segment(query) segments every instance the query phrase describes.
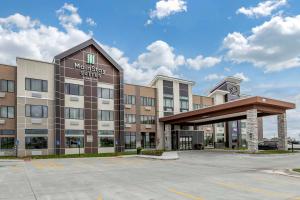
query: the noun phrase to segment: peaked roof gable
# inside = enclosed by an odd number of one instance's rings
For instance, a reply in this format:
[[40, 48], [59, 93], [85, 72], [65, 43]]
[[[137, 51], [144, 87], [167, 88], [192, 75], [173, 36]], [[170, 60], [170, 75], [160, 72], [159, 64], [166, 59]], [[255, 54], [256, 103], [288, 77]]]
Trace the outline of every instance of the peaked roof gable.
[[103, 49], [103, 48], [92, 38], [74, 47], [59, 54], [54, 57], [54, 59], [58, 59], [59, 60], [64, 58], [74, 53], [91, 45], [95, 47], [109, 62], [121, 72], [123, 71], [122, 67]]

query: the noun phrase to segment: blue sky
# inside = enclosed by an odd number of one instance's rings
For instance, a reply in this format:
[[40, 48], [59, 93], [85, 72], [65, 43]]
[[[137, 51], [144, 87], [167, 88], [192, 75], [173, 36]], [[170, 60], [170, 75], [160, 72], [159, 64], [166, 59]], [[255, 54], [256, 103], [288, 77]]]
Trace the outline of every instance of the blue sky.
[[[300, 105], [300, 15], [300, 1], [294, 0], [226, 0], [127, 0], [69, 1], [25, 1], [3, 0], [0, 7], [0, 63], [14, 64], [16, 56], [26, 57], [50, 61], [54, 55], [91, 37], [95, 38], [125, 69], [125, 78], [127, 82], [146, 84], [155, 74], [160, 73], [197, 81], [194, 92], [205, 95], [208, 90], [225, 76], [237, 76], [243, 79], [242, 90], [245, 94], [258, 95], [292, 101]], [[289, 135], [297, 138], [300, 133], [300, 109], [288, 112], [289, 128]], [[275, 125], [275, 118], [265, 119], [265, 131], [267, 136], [272, 136], [276, 132]]]

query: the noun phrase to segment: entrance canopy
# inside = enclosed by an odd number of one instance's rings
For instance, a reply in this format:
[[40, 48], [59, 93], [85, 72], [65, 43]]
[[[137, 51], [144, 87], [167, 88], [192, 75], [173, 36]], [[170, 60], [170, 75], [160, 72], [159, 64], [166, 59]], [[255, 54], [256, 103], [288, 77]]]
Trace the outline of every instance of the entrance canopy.
[[254, 97], [244, 98], [226, 103], [205, 108], [173, 115], [160, 118], [159, 121], [169, 124], [194, 125], [203, 125], [236, 120], [246, 119], [248, 110], [257, 109], [257, 117], [259, 117], [284, 114], [287, 110], [295, 108], [295, 104], [291, 103], [263, 97], [256, 96]]

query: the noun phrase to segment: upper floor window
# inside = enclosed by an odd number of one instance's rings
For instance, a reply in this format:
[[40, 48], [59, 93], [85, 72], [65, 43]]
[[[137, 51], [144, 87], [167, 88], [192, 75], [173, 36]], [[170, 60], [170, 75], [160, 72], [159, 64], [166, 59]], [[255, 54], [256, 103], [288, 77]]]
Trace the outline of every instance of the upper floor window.
[[134, 95], [124, 95], [124, 104], [130, 104], [135, 105], [136, 101], [136, 96]]
[[105, 121], [113, 121], [114, 119], [114, 112], [109, 110], [99, 110], [98, 113], [98, 120]]
[[173, 82], [171, 81], [163, 80], [163, 94], [166, 94], [173, 95]]
[[113, 99], [114, 97], [114, 91], [113, 89], [105, 88], [100, 88], [102, 87], [98, 88], [98, 96], [99, 98], [108, 99]]
[[84, 94], [83, 89], [83, 85], [73, 84], [69, 83], [65, 83], [65, 94], [72, 95], [83, 96]]
[[181, 99], [180, 102], [180, 110], [181, 112], [185, 112], [189, 110], [189, 104], [188, 100]]
[[0, 135], [15, 135], [16, 133], [16, 131], [14, 130], [0, 130]]
[[173, 111], [173, 107], [174, 103], [173, 98], [170, 98], [164, 97], [164, 111]]
[[88, 53], [87, 56], [87, 63], [90, 64], [95, 64], [95, 55], [93, 54]]
[[155, 116], [145, 115], [141, 115], [140, 117], [141, 117], [140, 121], [141, 119], [141, 124], [155, 124]]
[[48, 90], [48, 81], [46, 80], [35, 79], [29, 78], [25, 78], [25, 90], [32, 91], [43, 92], [47, 92]]
[[193, 104], [193, 109], [195, 110], [203, 108], [203, 105], [201, 104]]
[[0, 80], [0, 92], [14, 92], [15, 90], [14, 85], [14, 81], [12, 80]]
[[14, 110], [14, 106], [1, 106], [0, 109], [0, 118], [7, 118], [11, 119], [14, 118], [14, 112], [15, 114]]
[[136, 115], [134, 114], [125, 114], [125, 123], [129, 124], [133, 124], [136, 123]]
[[84, 110], [81, 108], [65, 108], [65, 118], [68, 119], [74, 119], [83, 120], [84, 118]]
[[144, 106], [155, 106], [155, 98], [147, 97], [145, 97], [141, 96], [141, 105]]
[[26, 117], [39, 118], [47, 118], [48, 116], [48, 106], [40, 105], [26, 105], [25, 108], [25, 113]]

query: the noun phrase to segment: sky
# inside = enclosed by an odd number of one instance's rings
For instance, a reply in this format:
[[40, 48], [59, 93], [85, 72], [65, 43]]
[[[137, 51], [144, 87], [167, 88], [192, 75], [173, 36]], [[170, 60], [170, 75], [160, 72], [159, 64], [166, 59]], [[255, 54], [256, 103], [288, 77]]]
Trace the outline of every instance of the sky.
[[[261, 96], [290, 101], [297, 104], [297, 109], [288, 112], [288, 136], [295, 138], [300, 138], [300, 62], [300, 0], [157, 0], [106, 0], [64, 1], [53, 0], [49, 1], [30, 0], [26, 1], [8, 0], [1, 0], [0, 5], [0, 63], [15, 65], [16, 57], [32, 58], [51, 62], [54, 56], [90, 38], [94, 38], [124, 69], [126, 82], [147, 85], [155, 74], [162, 74], [195, 81], [196, 85], [192, 91], [197, 94], [207, 95], [209, 90], [226, 76], [234, 76], [244, 79], [241, 88], [243, 94]], [[277, 135], [277, 117], [269, 117], [264, 119], [264, 137], [273, 137]]]

